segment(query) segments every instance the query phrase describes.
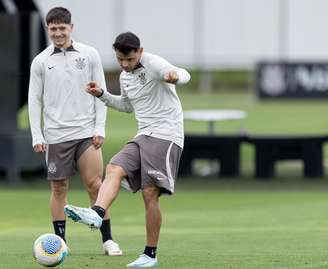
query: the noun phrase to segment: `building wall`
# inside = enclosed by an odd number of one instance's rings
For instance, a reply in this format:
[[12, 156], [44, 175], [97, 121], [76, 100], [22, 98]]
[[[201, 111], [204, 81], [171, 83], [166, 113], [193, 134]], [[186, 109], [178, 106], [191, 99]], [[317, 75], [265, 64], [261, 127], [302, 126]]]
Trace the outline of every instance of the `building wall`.
[[164, 1], [148, 0], [95, 0], [91, 1], [63, 0], [37, 0], [38, 6], [44, 15], [53, 6], [64, 6], [71, 10], [75, 26], [73, 37], [77, 40], [95, 46], [99, 51], [106, 69], [118, 68], [111, 46], [116, 35], [123, 31], [132, 31], [139, 35], [145, 50], [161, 55], [173, 63], [192, 68], [214, 69], [229, 68], [252, 68], [257, 61], [263, 59], [281, 59], [322, 60], [328, 59], [328, 34], [326, 28], [328, 24], [328, 17], [326, 13], [328, 6], [328, 1], [324, 0], [197, 0], [168, 0]]

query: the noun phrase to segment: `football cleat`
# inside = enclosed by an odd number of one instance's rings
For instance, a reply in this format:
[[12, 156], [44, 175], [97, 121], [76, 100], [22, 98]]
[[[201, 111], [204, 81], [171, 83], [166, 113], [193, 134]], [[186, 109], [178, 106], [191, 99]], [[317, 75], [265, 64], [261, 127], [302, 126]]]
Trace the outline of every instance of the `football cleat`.
[[64, 207], [64, 211], [67, 216], [73, 220], [73, 221], [82, 223], [88, 226], [92, 229], [97, 229], [101, 227], [103, 219], [98, 215], [96, 211], [90, 208], [84, 208], [71, 205], [67, 205]]

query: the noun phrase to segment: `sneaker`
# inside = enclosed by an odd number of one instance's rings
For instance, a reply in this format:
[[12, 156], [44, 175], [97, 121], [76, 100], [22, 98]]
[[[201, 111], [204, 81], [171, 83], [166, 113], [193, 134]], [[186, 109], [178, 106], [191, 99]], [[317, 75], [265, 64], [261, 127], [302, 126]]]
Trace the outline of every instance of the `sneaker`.
[[152, 258], [146, 255], [147, 254], [141, 254], [134, 262], [127, 264], [127, 267], [138, 268], [144, 268], [157, 267], [158, 265], [158, 263], [157, 258]]
[[103, 219], [97, 214], [97, 212], [90, 208], [83, 208], [70, 205], [66, 205], [64, 208], [64, 211], [67, 216], [73, 220], [73, 221], [82, 223], [89, 226], [89, 227], [93, 229], [97, 229], [101, 227]]
[[105, 255], [112, 256], [121, 256], [123, 254], [122, 251], [117, 243], [112, 240], [107, 240], [107, 241], [103, 243], [103, 248], [105, 252]]

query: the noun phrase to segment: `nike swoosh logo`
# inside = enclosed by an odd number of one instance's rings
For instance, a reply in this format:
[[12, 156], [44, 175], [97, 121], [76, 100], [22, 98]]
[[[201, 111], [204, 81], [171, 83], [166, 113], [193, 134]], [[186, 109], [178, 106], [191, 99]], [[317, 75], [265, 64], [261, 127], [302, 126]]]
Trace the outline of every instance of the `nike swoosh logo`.
[[49, 69], [49, 70], [54, 68], [56, 66], [52, 66], [47, 68]]

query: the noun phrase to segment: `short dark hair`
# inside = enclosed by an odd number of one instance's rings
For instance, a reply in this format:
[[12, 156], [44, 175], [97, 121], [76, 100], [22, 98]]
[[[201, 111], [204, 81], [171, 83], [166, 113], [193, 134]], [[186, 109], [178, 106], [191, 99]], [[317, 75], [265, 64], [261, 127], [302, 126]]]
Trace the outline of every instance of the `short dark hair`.
[[53, 8], [47, 13], [46, 18], [46, 24], [48, 25], [51, 23], [60, 23], [71, 24], [71, 14], [69, 10], [63, 7], [57, 7]]
[[126, 55], [130, 53], [132, 51], [137, 51], [140, 47], [140, 40], [134, 33], [130, 32], [124, 32], [126, 33], [122, 33], [117, 36], [113, 45], [113, 48]]

